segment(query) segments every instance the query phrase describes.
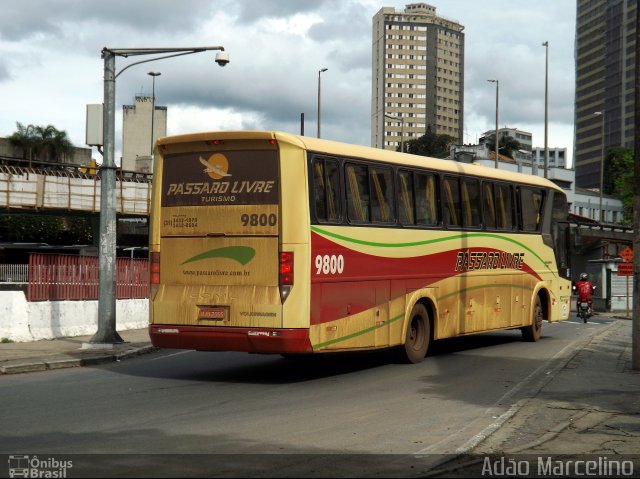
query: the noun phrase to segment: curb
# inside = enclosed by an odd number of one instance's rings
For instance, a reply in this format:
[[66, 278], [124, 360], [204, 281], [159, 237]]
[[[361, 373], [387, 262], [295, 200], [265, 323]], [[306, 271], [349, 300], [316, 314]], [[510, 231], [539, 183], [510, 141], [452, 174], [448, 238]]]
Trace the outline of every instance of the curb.
[[40, 359], [17, 360], [0, 367], [0, 375], [19, 374], [77, 367], [91, 366], [113, 362], [117, 362], [125, 359], [129, 359], [144, 354], [154, 352], [160, 349], [151, 345], [141, 347], [121, 352], [109, 354], [102, 354], [81, 358], [62, 358]]

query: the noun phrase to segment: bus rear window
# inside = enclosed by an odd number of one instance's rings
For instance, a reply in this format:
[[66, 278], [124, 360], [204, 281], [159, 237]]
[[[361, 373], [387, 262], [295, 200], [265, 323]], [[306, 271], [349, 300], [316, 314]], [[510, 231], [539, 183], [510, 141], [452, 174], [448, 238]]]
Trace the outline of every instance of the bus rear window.
[[167, 155], [163, 161], [162, 190], [161, 207], [181, 206], [249, 205], [277, 204], [279, 196], [278, 167], [277, 151], [257, 150], [235, 151], [214, 152], [208, 151], [183, 153]]

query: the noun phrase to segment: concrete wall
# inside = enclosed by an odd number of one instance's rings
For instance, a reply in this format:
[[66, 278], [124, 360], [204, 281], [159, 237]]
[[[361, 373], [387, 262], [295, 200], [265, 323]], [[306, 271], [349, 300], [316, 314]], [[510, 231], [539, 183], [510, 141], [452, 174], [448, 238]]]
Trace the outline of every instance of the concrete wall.
[[[23, 291], [0, 291], [0, 339], [5, 338], [17, 342], [24, 342], [72, 336], [92, 335], [97, 332], [98, 318], [98, 301], [53, 301], [27, 302]], [[148, 299], [116, 300], [116, 323], [117, 330], [140, 329], [148, 326]]]

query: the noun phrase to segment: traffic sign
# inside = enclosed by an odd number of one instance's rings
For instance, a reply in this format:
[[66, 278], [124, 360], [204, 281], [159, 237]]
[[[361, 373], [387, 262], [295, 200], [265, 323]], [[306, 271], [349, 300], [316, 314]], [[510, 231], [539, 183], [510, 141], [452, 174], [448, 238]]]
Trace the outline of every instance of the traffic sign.
[[629, 262], [623, 262], [625, 263], [620, 262], [622, 263], [617, 263], [618, 268], [617, 272], [618, 276], [633, 276], [633, 264]]
[[629, 247], [624, 248], [620, 253], [620, 257], [626, 261], [628, 262], [633, 260], [633, 250]]

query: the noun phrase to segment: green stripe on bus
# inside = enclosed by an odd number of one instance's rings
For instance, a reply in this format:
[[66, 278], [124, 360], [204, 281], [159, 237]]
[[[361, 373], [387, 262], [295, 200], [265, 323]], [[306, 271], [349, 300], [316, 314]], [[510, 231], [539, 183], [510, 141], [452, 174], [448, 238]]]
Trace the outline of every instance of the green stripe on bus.
[[[397, 321], [404, 317], [404, 314], [401, 314], [380, 325], [373, 326], [339, 338], [337, 338], [321, 343], [315, 345], [313, 349], [319, 349], [344, 341], [358, 337], [381, 328]], [[437, 298], [438, 301], [440, 301], [453, 296], [457, 296], [466, 292], [474, 290], [490, 288], [501, 288], [506, 287], [511, 288], [513, 284], [491, 284], [489, 285], [483, 285], [462, 289]], [[522, 286], [523, 290], [533, 291], [533, 288]]]
[[394, 322], [395, 322], [404, 317], [404, 314], [401, 314], [393, 318], [382, 324], [367, 328], [363, 330], [338, 338], [314, 345], [314, 349], [319, 349], [334, 344], [354, 338], [368, 333], [374, 331]]
[[503, 235], [488, 233], [465, 233], [446, 237], [420, 241], [403, 243], [385, 243], [373, 242], [349, 237], [321, 229], [315, 226], [311, 226], [311, 230], [316, 233], [328, 236], [337, 239], [357, 244], [368, 246], [388, 248], [399, 248], [426, 245], [435, 243], [475, 237], [485, 237], [495, 239], [499, 239], [510, 242], [523, 248], [528, 251], [542, 263], [552, 274], [557, 275], [536, 252], [522, 243]]

